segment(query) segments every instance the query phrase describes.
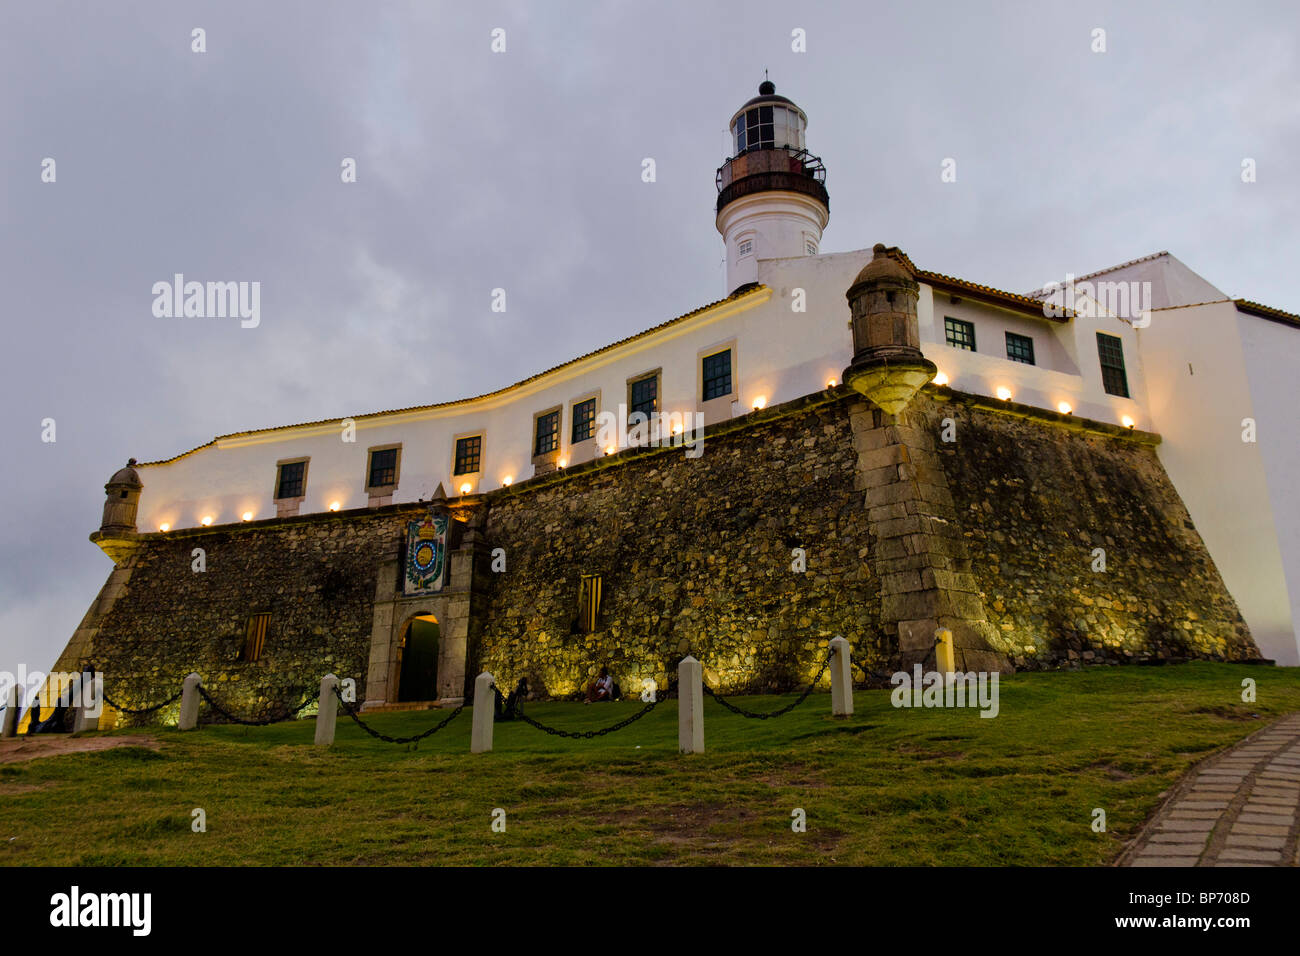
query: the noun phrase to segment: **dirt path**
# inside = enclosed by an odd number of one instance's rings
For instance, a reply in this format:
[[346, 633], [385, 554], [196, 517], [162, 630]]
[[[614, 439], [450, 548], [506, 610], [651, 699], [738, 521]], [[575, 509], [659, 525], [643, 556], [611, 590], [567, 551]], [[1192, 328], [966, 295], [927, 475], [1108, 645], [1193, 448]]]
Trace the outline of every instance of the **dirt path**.
[[93, 736], [75, 737], [64, 734], [42, 734], [34, 736], [22, 736], [0, 740], [0, 764], [19, 762], [67, 753], [94, 752], [126, 746], [141, 746], [157, 750], [160, 743], [152, 736], [143, 734], [122, 736]]

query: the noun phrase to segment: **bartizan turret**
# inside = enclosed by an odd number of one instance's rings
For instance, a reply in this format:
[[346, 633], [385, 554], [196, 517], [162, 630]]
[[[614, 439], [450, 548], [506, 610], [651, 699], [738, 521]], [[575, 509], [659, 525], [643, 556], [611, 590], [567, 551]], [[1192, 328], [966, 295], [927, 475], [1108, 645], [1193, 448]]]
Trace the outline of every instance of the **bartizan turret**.
[[136, 525], [136, 517], [139, 498], [143, 485], [134, 467], [136, 460], [132, 457], [125, 466], [114, 473], [105, 487], [106, 496], [100, 530], [90, 535], [90, 540], [99, 546], [116, 564], [120, 564], [138, 547], [139, 537]]
[[843, 373], [843, 381], [892, 416], [898, 416], [912, 400], [916, 392], [935, 376], [938, 367], [924, 357], [920, 349], [917, 304], [919, 286], [912, 272], [900, 255], [891, 253], [883, 244], [875, 244], [873, 258], [860, 272], [846, 294], [850, 307], [854, 352], [852, 363]]

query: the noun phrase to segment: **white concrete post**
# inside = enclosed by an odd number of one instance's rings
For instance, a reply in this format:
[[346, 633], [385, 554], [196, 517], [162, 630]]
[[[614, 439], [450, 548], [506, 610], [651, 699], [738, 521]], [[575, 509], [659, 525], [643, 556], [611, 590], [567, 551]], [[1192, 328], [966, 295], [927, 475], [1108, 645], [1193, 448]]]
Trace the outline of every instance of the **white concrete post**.
[[8, 690], [6, 697], [7, 707], [3, 713], [2, 722], [0, 722], [0, 738], [15, 738], [18, 719], [19, 701], [19, 687], [16, 682]]
[[197, 725], [199, 704], [200, 700], [198, 690], [201, 683], [201, 677], [196, 673], [191, 673], [184, 679], [179, 721], [178, 726], [180, 730], [193, 730]]
[[693, 656], [688, 655], [678, 665], [679, 750], [683, 753], [704, 752], [702, 666]]
[[475, 679], [473, 709], [471, 747], [472, 754], [492, 751], [495, 711], [495, 702], [493, 690], [494, 680], [493, 676], [485, 670]]
[[314, 742], [316, 746], [330, 746], [334, 741], [337, 715], [338, 699], [334, 694], [339, 682], [334, 674], [328, 674], [321, 678], [318, 711], [316, 719], [315, 736]]
[[955, 656], [952, 631], [946, 628], [940, 628], [935, 631], [936, 643], [936, 669], [941, 676], [941, 680], [946, 684], [949, 680], [948, 675], [956, 672], [955, 661]]
[[848, 641], [841, 636], [837, 636], [830, 641], [830, 650], [834, 653], [829, 665], [831, 673], [832, 685], [831, 699], [833, 716], [849, 716], [853, 714], [854, 708], [851, 673], [851, 649]]
[[[75, 702], [75, 713], [73, 732], [99, 730], [99, 721], [102, 710], [102, 675], [93, 675], [88, 683], [85, 678], [87, 672], [83, 671], [78, 680]], [[92, 706], [85, 706], [88, 699]]]

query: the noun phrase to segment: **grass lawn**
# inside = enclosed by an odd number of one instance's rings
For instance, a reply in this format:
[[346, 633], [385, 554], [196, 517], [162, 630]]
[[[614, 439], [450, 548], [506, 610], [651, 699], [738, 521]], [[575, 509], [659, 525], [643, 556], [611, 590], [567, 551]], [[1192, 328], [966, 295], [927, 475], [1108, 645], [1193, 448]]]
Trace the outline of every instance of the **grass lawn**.
[[[744, 720], [705, 697], [705, 754], [677, 754], [676, 701], [666, 702], [644, 719], [606, 738], [567, 741], [519, 723], [497, 724], [492, 754], [469, 755], [470, 709], [415, 750], [372, 740], [341, 714], [336, 744], [329, 750], [313, 748], [313, 719], [262, 728], [210, 727], [187, 733], [160, 728], [158, 751], [139, 746], [0, 764], [0, 863], [8, 865], [454, 864], [1097, 865], [1112, 862], [1171, 786], [1194, 762], [1300, 707], [1300, 669], [1197, 663], [1016, 675], [1002, 680], [999, 717], [982, 720], [978, 710], [894, 709], [887, 691], [858, 691], [853, 718], [831, 718], [828, 694], [816, 694], [782, 719]], [[635, 701], [608, 705], [531, 704], [534, 718], [571, 730], [607, 726], [642, 706]], [[446, 716], [430, 710], [373, 716], [368, 722], [392, 736], [415, 734]], [[752, 710], [774, 709], [792, 698], [740, 698]], [[1241, 703], [1241, 680], [1249, 676], [1258, 682], [1258, 702]], [[207, 833], [191, 832], [193, 808], [206, 810]], [[791, 832], [791, 811], [806, 810], [807, 833]], [[1107, 833], [1092, 832], [1092, 810], [1106, 809]], [[506, 832], [491, 832], [492, 810], [506, 810]]]

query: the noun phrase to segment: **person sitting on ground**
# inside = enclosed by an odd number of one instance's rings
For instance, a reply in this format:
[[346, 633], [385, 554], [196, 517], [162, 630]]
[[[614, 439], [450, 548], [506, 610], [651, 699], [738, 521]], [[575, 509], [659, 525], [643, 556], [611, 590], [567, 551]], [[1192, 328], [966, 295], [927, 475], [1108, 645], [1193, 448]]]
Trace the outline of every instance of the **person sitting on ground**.
[[39, 727], [41, 723], [41, 710], [39, 700], [34, 700], [31, 705], [28, 712], [29, 722], [26, 734], [31, 735], [39, 732]]
[[495, 717], [496, 721], [507, 721], [516, 719], [518, 715], [518, 708], [528, 694], [528, 687], [526, 678], [521, 678], [515, 688], [504, 701], [498, 689], [494, 686], [496, 710]]
[[611, 701], [613, 696], [613, 680], [608, 671], [608, 667], [602, 667], [599, 676], [588, 688], [586, 703], [598, 701]]

